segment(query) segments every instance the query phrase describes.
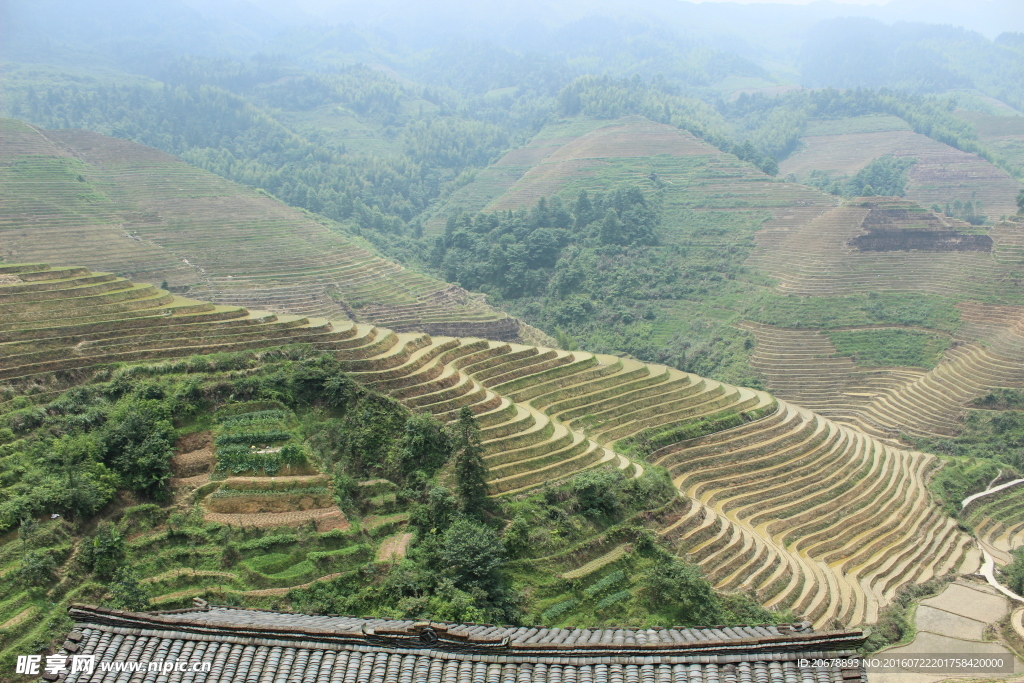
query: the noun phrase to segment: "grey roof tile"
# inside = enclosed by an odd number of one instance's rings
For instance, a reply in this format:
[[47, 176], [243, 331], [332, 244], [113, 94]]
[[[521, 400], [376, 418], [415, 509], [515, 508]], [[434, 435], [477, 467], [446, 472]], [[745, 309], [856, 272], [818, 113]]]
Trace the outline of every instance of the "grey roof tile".
[[405, 683], [819, 683], [844, 680], [842, 672], [800, 668], [797, 659], [850, 654], [864, 639], [860, 632], [815, 633], [798, 624], [787, 627], [725, 627], [713, 629], [564, 629], [500, 627], [481, 625], [431, 624], [440, 639], [431, 645], [421, 641], [418, 634], [427, 624], [410, 621], [296, 614], [210, 606], [166, 613], [129, 613], [77, 605], [70, 611], [77, 624], [63, 650], [95, 655], [99, 663], [155, 662], [175, 659], [202, 664], [203, 671], [150, 672], [97, 671], [90, 677], [70, 673], [63, 680], [69, 683]]

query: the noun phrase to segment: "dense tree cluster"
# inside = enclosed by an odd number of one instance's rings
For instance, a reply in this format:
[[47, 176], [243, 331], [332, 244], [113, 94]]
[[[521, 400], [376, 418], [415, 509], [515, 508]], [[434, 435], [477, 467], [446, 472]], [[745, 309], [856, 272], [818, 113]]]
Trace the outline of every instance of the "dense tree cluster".
[[769, 175], [776, 175], [779, 171], [777, 161], [763, 149], [758, 148], [749, 140], [738, 142], [730, 136], [730, 125], [712, 106], [696, 98], [682, 96], [662, 79], [656, 78], [649, 84], [640, 78], [617, 80], [608, 77], [583, 76], [564, 88], [559, 95], [560, 112], [566, 116], [585, 115], [606, 118], [617, 118], [628, 114], [642, 115], [652, 120], [682, 128], [711, 143], [723, 151], [735, 154], [741, 159], [750, 162]]
[[873, 160], [852, 177], [845, 176], [833, 178], [828, 172], [812, 170], [805, 182], [831, 194], [857, 197], [864, 196], [905, 196], [908, 172], [917, 160], [912, 158], [901, 158], [888, 154]]
[[656, 245], [660, 213], [636, 186], [616, 190], [607, 194], [581, 192], [576, 200], [566, 206], [558, 196], [549, 201], [541, 199], [536, 207], [529, 211], [469, 214], [463, 213], [448, 220], [444, 236], [436, 238], [428, 261], [449, 280], [471, 289], [492, 293], [504, 299], [542, 295], [552, 286], [557, 294], [564, 296], [574, 292], [578, 273], [569, 274], [570, 265], [559, 260], [567, 249], [573, 251], [600, 249], [609, 254], [618, 253], [623, 248]]
[[[351, 220], [363, 228], [380, 232], [399, 232], [467, 168], [484, 166], [511, 143], [513, 133], [488, 122], [465, 117], [432, 105], [433, 113], [413, 117], [402, 113], [402, 103], [432, 95], [428, 92], [412, 92], [371, 69], [356, 66], [332, 78], [307, 76], [257, 86], [247, 97], [211, 85], [195, 84], [197, 78], [184, 78], [188, 85], [140, 86], [100, 86], [93, 90], [57, 86], [40, 95], [32, 86], [22, 91], [11, 107], [11, 113], [51, 128], [87, 128], [118, 137], [125, 137], [176, 154], [196, 165], [243, 184], [263, 189], [288, 203], [339, 220]], [[277, 104], [301, 109], [326, 104], [342, 105], [363, 116], [374, 117], [395, 128], [397, 138], [393, 153], [354, 152], [290, 130], [259, 105]]]

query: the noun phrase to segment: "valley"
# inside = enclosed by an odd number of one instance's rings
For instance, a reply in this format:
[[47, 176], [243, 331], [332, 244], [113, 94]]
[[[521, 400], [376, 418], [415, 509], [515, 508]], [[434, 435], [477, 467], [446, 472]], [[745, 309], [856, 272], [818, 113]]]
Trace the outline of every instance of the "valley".
[[[0, 680], [22, 681], [26, 653], [76, 652], [94, 633], [63, 642], [76, 614], [117, 621], [207, 612], [282, 611], [284, 620], [365, 619], [358, 638], [392, 648], [396, 638], [491, 658], [472, 679], [505, 680], [522, 643], [553, 648], [560, 633], [624, 651], [693, 635], [721, 645], [744, 633], [857, 640], [858, 653], [919, 653], [934, 645], [1024, 658], [1019, 602], [1024, 594], [1024, 108], [1024, 33], [939, 25], [907, 8], [797, 7], [743, 6], [727, 19], [715, 2], [545, 8], [543, 20], [524, 7], [303, 6], [281, 11], [266, 0], [215, 8], [169, 0], [119, 11], [101, 1], [89, 13], [55, 0], [44, 9], [18, 2], [0, 54], [0, 570]], [[745, 669], [690, 653], [659, 662], [658, 680], [797, 680], [788, 652], [768, 648], [780, 660]], [[579, 680], [655, 680], [654, 668], [601, 662]], [[496, 624], [521, 627], [520, 641], [473, 640], [451, 625], [486, 631]], [[900, 673], [819, 669], [820, 680], [900, 680]], [[522, 663], [523, 682], [561, 679], [552, 661]], [[440, 680], [404, 659], [401, 680]], [[471, 680], [462, 660], [444, 679]], [[289, 678], [268, 663], [260, 680]]]

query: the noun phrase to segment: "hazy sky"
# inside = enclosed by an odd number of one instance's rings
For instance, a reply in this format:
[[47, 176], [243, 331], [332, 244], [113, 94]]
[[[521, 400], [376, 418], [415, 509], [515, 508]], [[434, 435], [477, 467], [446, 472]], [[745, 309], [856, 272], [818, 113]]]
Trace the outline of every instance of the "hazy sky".
[[[735, 2], [743, 4], [788, 4], [805, 5], [819, 0], [767, 0], [734, 0], [690, 0], [688, 1], [697, 3], [712, 2]], [[885, 5], [893, 0], [831, 0], [834, 2], [841, 4], [868, 5]]]

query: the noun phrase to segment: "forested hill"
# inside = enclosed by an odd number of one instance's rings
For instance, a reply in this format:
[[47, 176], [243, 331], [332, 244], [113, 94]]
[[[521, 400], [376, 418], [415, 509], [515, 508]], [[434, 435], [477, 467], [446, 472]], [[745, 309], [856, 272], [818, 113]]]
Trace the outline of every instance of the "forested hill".
[[528, 327], [444, 282], [409, 270], [376, 255], [373, 248], [327, 218], [285, 206], [261, 191], [245, 188], [151, 148], [81, 130], [43, 131], [14, 120], [0, 120], [0, 207], [0, 258], [8, 262], [76, 259], [88, 267], [134, 277], [172, 291], [200, 296], [221, 304], [246, 305], [283, 314], [387, 323], [398, 330], [410, 329], [512, 340], [543, 337]]
[[[172, 153], [197, 166], [271, 194], [288, 203], [339, 222], [403, 264], [475, 289], [555, 336], [602, 351], [625, 352], [743, 384], [757, 385], [764, 380], [748, 365], [754, 338], [734, 328], [737, 313], [762, 307], [764, 273], [749, 273], [743, 263], [754, 247], [754, 234], [769, 216], [784, 222], [790, 206], [794, 216], [863, 192], [911, 196], [931, 207], [936, 196], [950, 197], [949, 216], [983, 222], [1011, 210], [1024, 151], [1015, 138], [982, 136], [961, 105], [992, 111], [976, 94], [931, 96], [888, 90], [738, 91], [693, 89], [666, 77], [617, 79], [604, 75], [576, 76], [567, 63], [481, 44], [427, 52], [391, 67], [358, 65], [313, 72], [283, 57], [238, 61], [182, 56], [163, 65], [159, 81], [144, 77], [14, 65], [3, 82], [8, 112], [46, 128], [80, 127], [138, 141]], [[537, 300], [541, 280], [523, 280], [518, 286], [535, 297], [510, 298], [470, 261], [455, 269], [443, 264], [456, 259], [433, 241], [444, 224], [463, 210], [530, 208], [542, 197], [574, 201], [580, 188], [603, 193], [624, 192], [637, 185], [663, 224], [658, 244], [613, 244], [599, 254], [580, 248], [579, 238], [557, 235], [543, 258], [500, 257], [532, 271], [563, 268], [599, 275], [600, 285], [576, 274], [559, 283], [560, 298]], [[606, 158], [619, 117], [638, 117], [621, 136], [667, 136], [686, 148], [630, 150], [631, 141], [614, 154], [620, 160], [586, 182], [561, 183], [592, 160]], [[826, 165], [814, 154], [821, 132], [850, 137], [850, 149], [869, 150], [872, 156]], [[642, 273], [665, 273], [667, 263], [675, 263], [677, 282], [634, 287]], [[675, 159], [637, 163], [627, 160], [664, 151]], [[971, 159], [971, 175], [986, 181], [963, 181], [956, 168]], [[730, 199], [736, 182], [757, 196]], [[708, 77], [726, 89], [729, 75], [709, 70]], [[934, 169], [949, 169], [949, 181], [934, 177]], [[722, 172], [733, 174], [733, 181], [718, 184]], [[516, 198], [496, 199], [512, 186]], [[874, 136], [866, 147], [858, 135]], [[637, 260], [637, 249], [652, 255]]]

